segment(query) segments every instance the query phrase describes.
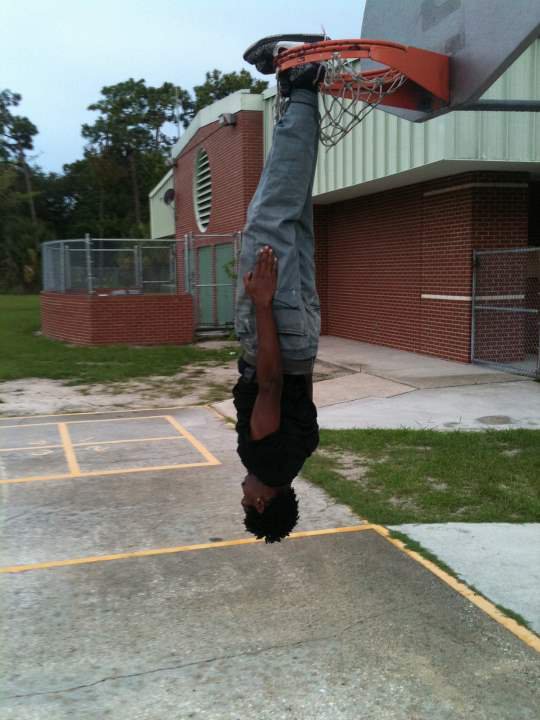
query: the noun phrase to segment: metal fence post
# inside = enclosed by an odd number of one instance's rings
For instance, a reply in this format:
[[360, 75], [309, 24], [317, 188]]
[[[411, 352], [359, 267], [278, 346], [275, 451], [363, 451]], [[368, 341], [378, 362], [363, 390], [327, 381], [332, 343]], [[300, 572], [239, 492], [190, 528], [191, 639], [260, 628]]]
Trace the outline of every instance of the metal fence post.
[[66, 292], [66, 261], [65, 256], [66, 248], [65, 243], [61, 242], [60, 245], [60, 292]]
[[173, 292], [176, 293], [178, 292], [177, 282], [176, 263], [176, 241], [169, 243], [169, 277], [170, 283], [173, 287]]
[[89, 233], [85, 233], [85, 248], [86, 262], [87, 282], [87, 286], [88, 294], [93, 294], [94, 291], [93, 282], [91, 248], [91, 243], [92, 241]]
[[62, 255], [64, 262], [64, 289], [72, 290], [71, 262], [70, 251], [69, 247], [63, 247], [62, 251]]
[[185, 234], [184, 237], [184, 291], [187, 293], [191, 293], [190, 282], [190, 251], [189, 234]]
[[47, 286], [48, 268], [48, 262], [49, 248], [43, 243], [42, 250], [41, 278], [42, 287], [45, 292], [48, 288]]
[[142, 252], [142, 248], [140, 244], [136, 244], [134, 248], [134, 273], [135, 287], [138, 288], [143, 289], [143, 275]]
[[242, 231], [239, 231], [234, 234], [233, 248], [234, 256], [234, 272], [236, 276], [238, 275], [239, 265], [239, 259], [242, 245], [243, 235]]
[[197, 280], [196, 259], [196, 254], [194, 245], [195, 243], [195, 237], [191, 231], [189, 240], [190, 244], [190, 286], [192, 294], [195, 292], [195, 288]]
[[477, 271], [477, 264], [479, 260], [476, 250], [473, 250], [473, 267], [472, 282], [471, 305], [471, 338], [470, 359], [471, 363], [474, 361], [476, 332], [476, 293]]

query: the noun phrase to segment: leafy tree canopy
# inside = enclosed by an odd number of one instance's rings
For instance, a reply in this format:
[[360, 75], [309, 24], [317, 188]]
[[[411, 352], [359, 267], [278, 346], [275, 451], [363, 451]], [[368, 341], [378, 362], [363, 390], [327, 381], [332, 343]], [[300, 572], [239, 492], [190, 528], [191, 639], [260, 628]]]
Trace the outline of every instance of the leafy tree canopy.
[[13, 114], [9, 108], [18, 106], [22, 98], [20, 94], [14, 93], [7, 89], [0, 92], [0, 161], [7, 162], [22, 162], [25, 152], [33, 149], [33, 138], [38, 132], [36, 126], [26, 117]]
[[264, 91], [268, 87], [268, 82], [253, 78], [247, 70], [243, 69], [239, 72], [223, 73], [215, 68], [212, 72], [206, 72], [206, 81], [202, 84], [194, 87], [194, 93], [195, 97], [192, 103], [192, 113], [191, 117], [205, 107], [218, 100], [222, 99], [239, 90], [246, 89], [254, 93], [258, 94]]

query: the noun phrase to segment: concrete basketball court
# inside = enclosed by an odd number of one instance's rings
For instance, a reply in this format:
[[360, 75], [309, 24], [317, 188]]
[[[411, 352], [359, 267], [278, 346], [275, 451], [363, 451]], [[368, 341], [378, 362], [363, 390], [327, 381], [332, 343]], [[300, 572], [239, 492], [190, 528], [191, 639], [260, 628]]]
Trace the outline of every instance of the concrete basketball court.
[[232, 428], [207, 407], [0, 420], [0, 459], [3, 508], [0, 579], [3, 602], [3, 720], [112, 718], [120, 720], [176, 718], [232, 719], [239, 718], [358, 719], [535, 718], [540, 698], [540, 667], [533, 637], [462, 594], [467, 592], [389, 541], [381, 528], [367, 524], [308, 484], [297, 480], [303, 517], [294, 537], [276, 547], [255, 542], [242, 530], [239, 481], [242, 475]]

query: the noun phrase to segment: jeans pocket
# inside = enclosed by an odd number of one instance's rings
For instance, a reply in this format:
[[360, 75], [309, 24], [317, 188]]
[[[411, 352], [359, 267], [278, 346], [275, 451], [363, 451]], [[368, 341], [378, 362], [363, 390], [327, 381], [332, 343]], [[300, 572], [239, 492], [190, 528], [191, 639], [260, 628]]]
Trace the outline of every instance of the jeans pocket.
[[273, 313], [278, 333], [282, 335], [297, 335], [304, 336], [306, 333], [306, 318], [304, 309], [299, 292], [295, 290], [278, 290], [274, 296], [273, 305]]

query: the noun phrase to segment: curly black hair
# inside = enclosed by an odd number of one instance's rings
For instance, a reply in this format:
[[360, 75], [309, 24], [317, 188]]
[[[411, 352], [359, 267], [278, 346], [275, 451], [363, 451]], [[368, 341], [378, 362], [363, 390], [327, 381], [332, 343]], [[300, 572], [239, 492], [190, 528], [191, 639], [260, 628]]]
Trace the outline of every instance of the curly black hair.
[[244, 522], [246, 529], [260, 539], [264, 537], [266, 543], [279, 542], [290, 533], [297, 523], [299, 518], [298, 501], [294, 490], [292, 486], [288, 491], [275, 497], [266, 507], [263, 513], [259, 513], [254, 507], [246, 507]]

